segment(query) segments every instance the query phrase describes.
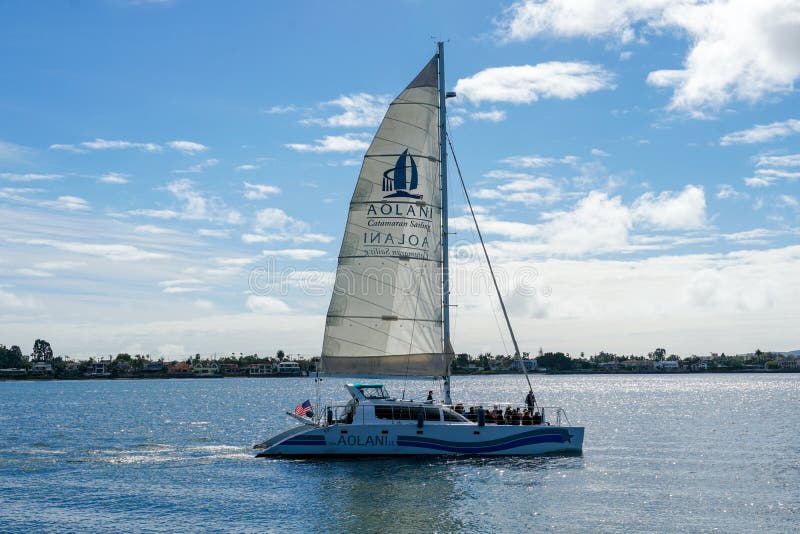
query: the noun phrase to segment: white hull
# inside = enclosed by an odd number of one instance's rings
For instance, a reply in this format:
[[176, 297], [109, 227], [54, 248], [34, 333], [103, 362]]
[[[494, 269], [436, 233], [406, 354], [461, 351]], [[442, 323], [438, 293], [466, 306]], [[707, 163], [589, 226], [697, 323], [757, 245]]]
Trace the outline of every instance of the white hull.
[[255, 447], [263, 450], [258, 457], [277, 456], [331, 456], [410, 455], [540, 455], [558, 453], [580, 453], [582, 449], [584, 427], [537, 425], [493, 425], [479, 426], [473, 423], [425, 424], [421, 429], [415, 424], [337, 425], [322, 427], [303, 426], [292, 428]]

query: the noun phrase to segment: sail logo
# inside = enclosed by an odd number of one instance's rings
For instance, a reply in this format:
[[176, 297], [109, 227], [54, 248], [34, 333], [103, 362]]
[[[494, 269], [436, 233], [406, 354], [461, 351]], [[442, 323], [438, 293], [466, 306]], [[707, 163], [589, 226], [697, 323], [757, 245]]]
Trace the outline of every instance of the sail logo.
[[382, 191], [390, 193], [383, 198], [400, 198], [421, 199], [422, 195], [413, 194], [409, 192], [417, 189], [418, 185], [418, 170], [414, 157], [408, 154], [407, 148], [398, 158], [394, 168], [388, 170], [383, 173]]

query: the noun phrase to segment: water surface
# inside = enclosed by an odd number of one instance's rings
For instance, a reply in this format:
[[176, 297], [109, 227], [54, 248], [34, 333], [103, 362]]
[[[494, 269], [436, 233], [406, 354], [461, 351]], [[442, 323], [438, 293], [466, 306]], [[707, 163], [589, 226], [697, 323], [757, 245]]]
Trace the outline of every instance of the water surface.
[[[586, 426], [583, 456], [532, 458], [301, 460], [255, 459], [250, 446], [293, 423], [283, 412], [309, 397], [316, 404], [314, 379], [289, 378], [0, 382], [0, 531], [118, 530], [148, 532], [201, 531], [269, 531], [374, 532], [383, 531], [468, 532], [535, 531], [606, 532], [793, 532], [800, 523], [800, 375], [666, 375], [536, 376], [533, 381], [540, 404], [565, 406], [572, 423]], [[491, 400], [523, 402], [525, 390], [520, 376], [454, 377], [454, 398], [467, 402]], [[419, 399], [436, 386], [430, 381], [385, 381], [393, 393]], [[319, 393], [324, 400], [344, 399], [343, 380], [330, 378], [323, 382]]]

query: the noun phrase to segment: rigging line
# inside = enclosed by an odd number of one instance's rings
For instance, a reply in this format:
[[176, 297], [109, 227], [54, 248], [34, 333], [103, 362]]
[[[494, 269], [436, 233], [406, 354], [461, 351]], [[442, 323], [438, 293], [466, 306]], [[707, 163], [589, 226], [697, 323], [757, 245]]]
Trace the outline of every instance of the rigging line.
[[471, 203], [463, 177], [454, 149], [450, 136], [448, 135], [447, 140], [450, 147], [454, 162], [456, 166], [462, 188], [468, 204], [470, 211], [487, 263], [505, 319], [515, 350], [515, 355], [518, 360], [523, 371], [530, 390], [532, 392], [532, 386], [524, 363], [522, 360], [517, 341], [498, 285], [494, 273], [488, 253]]

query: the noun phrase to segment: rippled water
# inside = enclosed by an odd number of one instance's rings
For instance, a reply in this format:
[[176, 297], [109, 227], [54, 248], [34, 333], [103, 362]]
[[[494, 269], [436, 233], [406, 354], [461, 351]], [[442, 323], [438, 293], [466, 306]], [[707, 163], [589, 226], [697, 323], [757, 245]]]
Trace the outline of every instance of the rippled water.
[[[578, 457], [433, 459], [291, 460], [256, 460], [250, 445], [293, 423], [282, 412], [307, 398], [316, 401], [313, 379], [242, 379], [21, 382], [0, 382], [0, 531], [122, 530], [148, 532], [201, 531], [456, 531], [685, 532], [796, 532], [800, 523], [800, 375], [707, 375], [537, 376], [534, 383], [540, 403], [565, 407], [573, 423], [586, 426], [584, 454]], [[454, 396], [463, 401], [491, 399], [522, 402], [524, 381], [518, 376], [455, 377]], [[430, 381], [385, 381], [394, 394], [407, 387], [406, 397], [421, 398], [432, 386]], [[321, 390], [324, 399], [344, 398], [341, 379], [326, 379]]]

